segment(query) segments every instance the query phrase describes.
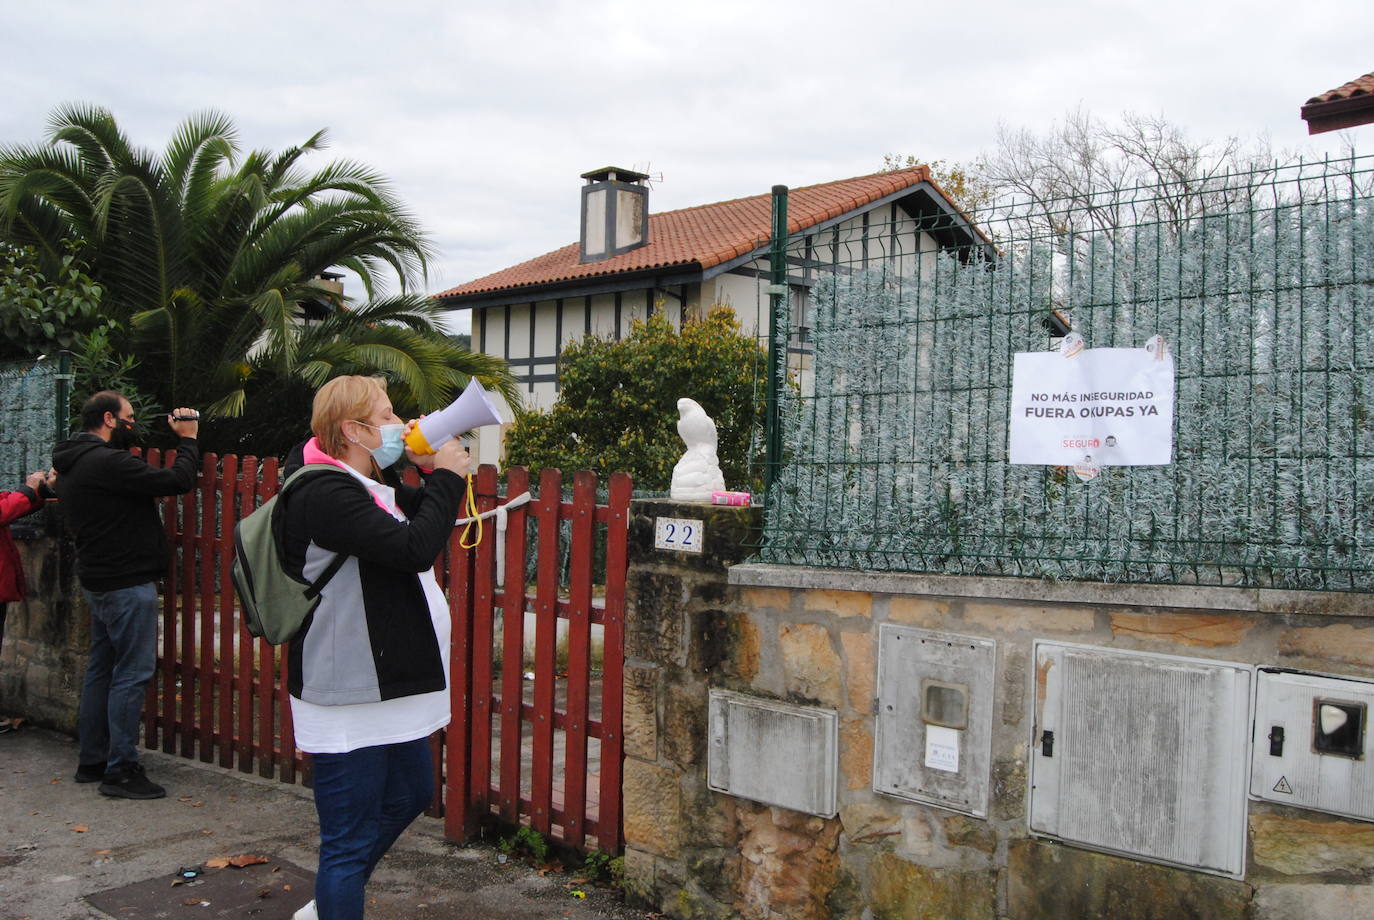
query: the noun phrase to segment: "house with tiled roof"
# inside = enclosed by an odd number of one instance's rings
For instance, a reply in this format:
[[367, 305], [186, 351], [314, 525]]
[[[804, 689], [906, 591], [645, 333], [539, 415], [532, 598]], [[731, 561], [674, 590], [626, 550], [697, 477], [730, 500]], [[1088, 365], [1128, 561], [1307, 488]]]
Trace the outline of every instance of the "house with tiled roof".
[[1357, 78], [1337, 88], [1313, 97], [1301, 108], [1301, 117], [1308, 123], [1309, 135], [1374, 123], [1374, 71]]
[[[583, 175], [580, 239], [561, 248], [439, 293], [436, 298], [452, 310], [471, 310], [472, 348], [506, 360], [514, 376], [525, 385], [527, 408], [549, 408], [557, 398], [560, 353], [570, 343], [586, 335], [617, 338], [628, 333], [631, 322], [661, 311], [675, 326], [720, 304], [733, 307], [746, 334], [768, 335], [768, 256], [773, 194], [765, 194], [650, 215], [648, 175], [609, 166]], [[822, 261], [835, 246], [847, 247], [842, 261], [853, 262], [853, 247], [862, 247], [861, 260], [906, 273], [941, 250], [957, 252], [961, 258], [995, 255], [991, 246], [933, 181], [927, 167], [920, 166], [788, 190], [788, 234]], [[792, 309], [794, 357], [804, 362], [807, 349], [807, 302], [814, 274], [807, 258], [789, 260], [788, 287]], [[482, 461], [496, 460], [496, 445], [479, 443]]]

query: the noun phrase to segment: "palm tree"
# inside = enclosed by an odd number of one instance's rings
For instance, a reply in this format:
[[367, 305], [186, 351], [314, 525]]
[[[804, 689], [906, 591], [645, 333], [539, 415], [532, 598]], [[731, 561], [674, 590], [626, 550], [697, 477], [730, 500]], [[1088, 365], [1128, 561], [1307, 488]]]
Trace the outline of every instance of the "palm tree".
[[[211, 112], [190, 117], [178, 127], [165, 151], [159, 155], [131, 144], [107, 109], [69, 104], [51, 114], [47, 143], [0, 147], [0, 240], [32, 248], [45, 267], [56, 266], [71, 249], [105, 291], [104, 308], [128, 333], [126, 345], [140, 356], [139, 384], [166, 405], [204, 405], [214, 417], [250, 415], [249, 392], [272, 392], [268, 384], [315, 386], [340, 373], [385, 373], [398, 410], [427, 411], [442, 405], [473, 375], [520, 407], [519, 389], [502, 362], [454, 346], [438, 322], [438, 304], [415, 292], [432, 253], [425, 235], [389, 189], [386, 179], [363, 165], [339, 160], [311, 174], [300, 165], [306, 155], [326, 147], [325, 131], [277, 154], [261, 149], [240, 157], [235, 127], [225, 116]], [[368, 302], [354, 305], [318, 286], [321, 273], [342, 266], [360, 277]], [[305, 321], [307, 307], [325, 306], [323, 320]], [[382, 296], [393, 274], [400, 293]]]

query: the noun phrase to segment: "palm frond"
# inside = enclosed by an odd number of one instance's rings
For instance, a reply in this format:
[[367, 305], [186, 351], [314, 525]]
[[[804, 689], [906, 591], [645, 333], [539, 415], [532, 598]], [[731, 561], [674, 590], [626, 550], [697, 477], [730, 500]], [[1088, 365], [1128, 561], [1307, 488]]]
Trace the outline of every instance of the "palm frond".
[[237, 130], [227, 117], [217, 112], [208, 111], [190, 116], [177, 127], [161, 160], [170, 186], [180, 197], [185, 195], [193, 175], [208, 171], [212, 176], [224, 162], [231, 164], [237, 149]]
[[[342, 373], [384, 373], [393, 384], [396, 403], [419, 412], [440, 407], [474, 376], [518, 407], [520, 391], [501, 361], [459, 349], [444, 335], [439, 304], [417, 294], [434, 253], [431, 242], [382, 174], [360, 163], [342, 159], [310, 172], [306, 158], [328, 144], [323, 130], [287, 150], [239, 152], [237, 130], [228, 118], [211, 110], [184, 119], [160, 154], [132, 145], [107, 109], [74, 104], [53, 111], [45, 144], [0, 147], [0, 242], [33, 244], [41, 259], [57, 262], [71, 241], [79, 241], [87, 273], [105, 289], [104, 307], [111, 316], [129, 322], [128, 335], [140, 358], [138, 385], [164, 404], [197, 404], [225, 417], [246, 414], [278, 384], [290, 387], [296, 397]], [[357, 273], [366, 297], [319, 320], [303, 320], [303, 304], [324, 296], [312, 282], [321, 272], [342, 266]], [[391, 282], [402, 293], [379, 297]]]
[[49, 118], [49, 143], [54, 146], [65, 143], [75, 148], [90, 170], [101, 171], [111, 169], [122, 160], [127, 159], [132, 149], [127, 137], [120, 131], [112, 114], [103, 107], [82, 103], [74, 103], [57, 107]]

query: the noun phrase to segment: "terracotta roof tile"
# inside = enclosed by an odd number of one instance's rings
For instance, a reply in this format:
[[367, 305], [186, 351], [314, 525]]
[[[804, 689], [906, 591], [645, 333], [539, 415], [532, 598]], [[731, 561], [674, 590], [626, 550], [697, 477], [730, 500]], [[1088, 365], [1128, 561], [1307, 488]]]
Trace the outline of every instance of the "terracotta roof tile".
[[1374, 71], [1329, 91], [1308, 100], [1308, 105], [1345, 99], [1374, 93]]
[[[580, 264], [578, 242], [439, 293], [437, 298], [453, 297], [666, 267], [696, 265], [705, 270], [751, 252], [767, 241], [771, 227], [771, 194], [766, 194], [649, 215], [649, 244], [604, 261]], [[794, 189], [788, 193], [789, 230], [794, 233], [930, 179], [926, 166], [909, 168]]]

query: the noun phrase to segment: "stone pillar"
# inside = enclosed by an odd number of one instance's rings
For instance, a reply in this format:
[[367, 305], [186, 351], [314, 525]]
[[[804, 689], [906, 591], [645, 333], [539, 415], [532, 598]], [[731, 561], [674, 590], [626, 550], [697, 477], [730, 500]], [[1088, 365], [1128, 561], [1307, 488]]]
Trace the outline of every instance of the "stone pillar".
[[60, 511], [50, 502], [45, 508], [10, 525], [28, 581], [28, 596], [24, 601], [9, 604], [0, 659], [0, 713], [25, 717], [36, 723], [75, 735], [81, 683], [89, 644], [89, 616], [75, 576], [75, 552], [71, 541], [63, 537]]
[[[723, 917], [737, 915], [731, 906], [740, 872], [738, 848], [734, 848], [735, 802], [713, 793], [706, 786], [707, 693], [710, 686], [747, 690], [750, 666], [757, 667], [757, 644], [750, 659], [750, 627], [728, 602], [727, 568], [753, 552], [760, 520], [759, 509], [643, 499], [632, 504], [629, 538], [625, 651], [625, 724], [624, 807], [626, 887], [633, 898], [677, 917]], [[655, 520], [660, 517], [698, 520], [704, 528], [701, 554], [655, 549]]]

